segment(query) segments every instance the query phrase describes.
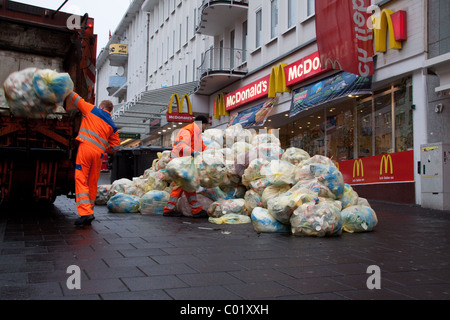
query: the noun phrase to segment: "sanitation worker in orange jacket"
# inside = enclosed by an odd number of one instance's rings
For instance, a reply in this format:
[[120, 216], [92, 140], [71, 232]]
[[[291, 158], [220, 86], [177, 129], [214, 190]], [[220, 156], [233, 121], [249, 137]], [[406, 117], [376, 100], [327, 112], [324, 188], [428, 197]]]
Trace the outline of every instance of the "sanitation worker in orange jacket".
[[80, 218], [76, 220], [75, 225], [90, 225], [95, 218], [93, 209], [95, 204], [98, 180], [100, 175], [103, 157], [105, 153], [113, 153], [119, 149], [120, 145], [120, 139], [118, 134], [118, 130], [111, 117], [111, 113], [113, 109], [113, 105], [111, 101], [105, 100], [97, 107], [87, 102], [76, 93], [72, 92], [67, 98], [69, 103], [73, 103], [81, 112], [83, 116], [78, 137], [75, 139], [80, 142], [77, 154], [75, 176], [75, 185], [77, 210]]
[[[195, 157], [206, 149], [201, 134], [205, 130], [209, 120], [204, 116], [196, 117], [195, 122], [186, 126], [181, 129], [176, 138], [173, 148], [171, 156], [173, 158], [187, 156]], [[177, 201], [182, 195], [184, 193], [191, 207], [193, 216], [195, 218], [208, 218], [207, 212], [206, 212], [197, 200], [197, 196], [195, 192], [193, 193], [188, 192], [175, 185], [174, 187], [167, 205], [164, 209], [163, 216], [176, 217], [180, 217], [183, 215], [176, 210]], [[199, 126], [201, 121], [201, 129]]]

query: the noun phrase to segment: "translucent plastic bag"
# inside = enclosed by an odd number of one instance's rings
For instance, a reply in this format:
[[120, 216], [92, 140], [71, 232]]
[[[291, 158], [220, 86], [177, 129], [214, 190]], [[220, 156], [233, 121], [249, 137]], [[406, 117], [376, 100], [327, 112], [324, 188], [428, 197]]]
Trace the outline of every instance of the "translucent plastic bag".
[[339, 202], [340, 200], [344, 209], [348, 207], [353, 206], [358, 204], [358, 200], [359, 198], [357, 192], [353, 190], [353, 189], [350, 185], [346, 184], [344, 186], [344, 191], [343, 195], [339, 198]]
[[268, 200], [267, 207], [269, 214], [278, 221], [284, 224], [289, 224], [290, 218], [292, 214], [299, 206], [303, 204], [302, 198], [301, 194], [288, 191], [288, 192], [282, 194], [274, 198]]
[[343, 227], [343, 231], [350, 233], [355, 233], [368, 232], [372, 231], [378, 223], [377, 215], [373, 209], [369, 207], [360, 205], [348, 207], [341, 212]]
[[109, 199], [107, 206], [109, 212], [114, 213], [138, 213], [140, 205], [140, 198], [136, 196], [123, 194], [124, 193], [118, 193]]
[[55, 112], [56, 104], [64, 102], [64, 100], [73, 89], [73, 83], [70, 77], [67, 73], [58, 73], [52, 70], [32, 68], [28, 68], [11, 74], [5, 81], [3, 86], [5, 91], [5, 95], [8, 101], [12, 114], [19, 117], [38, 118], [44, 118]]
[[126, 193], [126, 188], [129, 187], [133, 186], [133, 182], [131, 180], [124, 178], [123, 178], [113, 182], [111, 187], [110, 190], [110, 197], [112, 197], [117, 194], [120, 193]]
[[227, 170], [225, 165], [223, 161], [220, 157], [213, 157], [204, 153], [194, 159], [194, 162], [197, 168], [199, 179], [200, 186], [207, 188], [213, 188], [218, 186], [223, 183], [227, 175]]
[[336, 202], [338, 201], [330, 201], [324, 198], [320, 198], [300, 206], [294, 211], [290, 219], [291, 229], [292, 233], [297, 236], [313, 236], [317, 237], [334, 236], [341, 235], [342, 231], [341, 205]]
[[225, 136], [224, 147], [225, 147], [231, 148], [236, 142], [243, 142], [250, 143], [252, 140], [253, 136], [251, 132], [251, 131], [244, 129], [243, 128], [241, 124], [237, 124], [229, 127], [224, 131], [224, 138]]
[[245, 202], [245, 206], [244, 206], [246, 213], [250, 215], [255, 208], [258, 207], [262, 206], [262, 202], [261, 195], [256, 192], [252, 190], [248, 190], [250, 191], [247, 191], [244, 197]]
[[223, 147], [224, 145], [224, 130], [218, 129], [208, 129], [203, 132], [202, 137], [204, 139], [209, 139], [216, 142], [221, 146]]
[[74, 85], [68, 73], [59, 73], [52, 70], [45, 69], [43, 70], [38, 70], [33, 78], [33, 82], [34, 88], [38, 96], [42, 102], [47, 103], [54, 104], [63, 102], [64, 100], [70, 93], [74, 89]]
[[261, 195], [268, 186], [270, 186], [270, 183], [267, 178], [263, 178], [261, 179], [255, 180], [251, 182], [250, 181], [249, 188], [252, 190], [256, 192]]
[[267, 208], [268, 199], [269, 200], [287, 192], [290, 190], [290, 186], [282, 186], [268, 185], [264, 190], [261, 197], [262, 207]]
[[203, 137], [202, 139], [204, 144], [206, 145], [208, 151], [210, 149], [218, 150], [222, 149], [222, 145], [215, 141], [206, 137]]
[[273, 185], [279, 186], [288, 185], [293, 185], [296, 183], [295, 178], [295, 172], [296, 166], [286, 161], [278, 160], [272, 160], [268, 165], [264, 166], [261, 170], [261, 174], [267, 178], [269, 182]]
[[167, 204], [170, 198], [170, 194], [164, 191], [152, 190], [143, 195], [140, 200], [140, 210], [139, 210], [142, 215], [152, 215], [150, 214], [163, 215], [164, 208]]
[[248, 187], [252, 181], [258, 180], [262, 178], [265, 178], [265, 176], [262, 172], [264, 167], [268, 165], [269, 165], [270, 162], [266, 160], [261, 158], [257, 158], [249, 163], [248, 167], [245, 170], [243, 175], [242, 176], [242, 184]]
[[197, 167], [192, 157], [184, 157], [176, 158], [170, 161], [166, 168], [167, 173], [173, 182], [184, 190], [188, 192], [196, 192], [200, 186], [200, 182]]
[[232, 214], [227, 214], [217, 218], [209, 217], [209, 222], [216, 224], [246, 224], [251, 222], [251, 218], [249, 216], [239, 215], [241, 214], [236, 214], [230, 213]]
[[161, 153], [158, 153], [158, 158], [156, 162], [154, 167], [155, 171], [161, 170], [166, 168], [167, 164], [170, 162], [171, 158], [171, 151], [166, 150]]
[[248, 156], [249, 162], [253, 161], [254, 159], [261, 158], [268, 161], [276, 160], [280, 160], [282, 156], [284, 151], [283, 150], [278, 144], [274, 143], [261, 143], [254, 147], [250, 150]]
[[97, 189], [97, 194], [95, 202], [96, 205], [106, 205], [110, 197], [110, 190], [112, 185], [99, 185]]
[[252, 145], [255, 146], [262, 144], [272, 143], [277, 145], [280, 146], [281, 144], [280, 140], [273, 134], [259, 134], [255, 136], [254, 136], [252, 140]]
[[268, 210], [263, 208], [258, 207], [253, 210], [251, 215], [252, 223], [256, 232], [267, 233], [281, 233], [290, 232], [289, 226], [283, 224], [276, 220], [273, 216], [269, 214]]
[[286, 149], [281, 158], [281, 160], [287, 161], [295, 165], [297, 165], [306, 160], [310, 159], [310, 155], [305, 151], [301, 149], [293, 147], [291, 148]]
[[244, 209], [245, 205], [245, 199], [233, 199], [229, 200], [223, 200], [212, 203], [210, 207], [209, 207], [207, 211], [209, 216], [215, 218], [217, 218], [230, 213], [235, 214], [247, 215], [247, 214]]
[[311, 178], [313, 179], [305, 180], [301, 180], [296, 184], [292, 187], [291, 191], [298, 192], [299, 190], [306, 189], [312, 191], [317, 195], [315, 196], [327, 198], [335, 200], [336, 198], [335, 194], [331, 192], [331, 191], [323, 182], [319, 181], [319, 178]]

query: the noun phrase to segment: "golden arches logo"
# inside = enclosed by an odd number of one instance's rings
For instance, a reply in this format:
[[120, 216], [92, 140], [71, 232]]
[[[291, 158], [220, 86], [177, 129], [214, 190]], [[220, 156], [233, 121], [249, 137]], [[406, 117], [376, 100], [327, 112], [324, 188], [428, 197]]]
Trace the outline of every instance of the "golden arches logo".
[[219, 119], [223, 116], [228, 116], [230, 112], [226, 111], [225, 99], [225, 95], [226, 94], [222, 93], [218, 95], [217, 96], [215, 102], [214, 115], [214, 119]]
[[364, 165], [362, 159], [359, 159], [355, 160], [353, 168], [353, 178], [360, 177], [364, 177]]
[[269, 90], [268, 97], [271, 98], [275, 98], [277, 93], [279, 93], [290, 92], [291, 90], [286, 84], [285, 68], [288, 64], [282, 63], [280, 65], [273, 67], [271, 72], [269, 84]]
[[330, 65], [330, 68], [334, 70], [343, 70], [341, 65], [339, 61], [337, 60], [333, 60], [329, 58], [328, 59], [327, 58], [323, 64], [324, 68], [328, 68], [328, 65]]
[[[391, 176], [394, 172], [393, 163], [391, 155], [383, 155], [380, 165], [380, 176], [384, 174], [388, 174], [390, 172]], [[387, 169], [390, 168], [390, 171]], [[384, 172], [383, 170], [384, 168]]]
[[180, 101], [179, 95], [175, 92], [170, 99], [168, 106], [168, 114], [172, 114], [173, 112], [173, 104], [175, 103], [177, 107], [178, 113], [182, 114], [183, 112], [183, 106], [185, 101], [186, 101], [189, 115], [193, 116], [193, 114], [192, 105], [189, 96], [185, 94]]
[[394, 11], [387, 9], [383, 9], [380, 14], [372, 17], [372, 22], [375, 27], [373, 30], [374, 32], [374, 37], [375, 51], [378, 52], [383, 52], [383, 53], [387, 51], [387, 33], [389, 30], [389, 36], [390, 48], [399, 50], [402, 49], [402, 42], [396, 41], [394, 28], [391, 16], [394, 12]]

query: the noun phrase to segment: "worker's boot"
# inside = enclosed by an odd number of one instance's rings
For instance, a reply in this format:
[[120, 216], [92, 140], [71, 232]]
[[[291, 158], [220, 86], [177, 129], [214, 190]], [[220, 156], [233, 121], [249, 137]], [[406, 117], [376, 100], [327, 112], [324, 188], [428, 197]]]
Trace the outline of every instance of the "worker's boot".
[[209, 218], [209, 217], [206, 211], [204, 210], [200, 211], [198, 214], [194, 214], [193, 217], [194, 218], [196, 219]]
[[76, 225], [74, 226], [91, 225], [92, 221], [96, 219], [95, 218], [94, 215], [89, 215], [87, 216], [83, 216], [77, 219], [74, 224]]
[[164, 211], [163, 216], [168, 217], [181, 217], [184, 215], [180, 212], [176, 211], [171, 211], [169, 212], [165, 212]]

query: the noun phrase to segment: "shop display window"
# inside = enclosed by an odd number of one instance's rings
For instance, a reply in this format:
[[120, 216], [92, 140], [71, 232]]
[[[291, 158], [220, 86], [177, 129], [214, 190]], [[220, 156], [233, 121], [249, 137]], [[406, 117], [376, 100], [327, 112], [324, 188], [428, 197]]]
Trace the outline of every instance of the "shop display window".
[[374, 155], [373, 154], [373, 124], [373, 106], [372, 99], [370, 98], [363, 102], [357, 105], [357, 119], [358, 127], [357, 134], [358, 132], [357, 139], [358, 151], [357, 158], [362, 158]]
[[355, 108], [354, 99], [350, 99], [346, 102], [338, 105], [330, 107], [326, 109], [326, 126], [327, 156], [337, 161], [342, 161], [349, 160], [354, 158], [354, 114]]
[[394, 153], [392, 142], [392, 95], [388, 94], [375, 98], [374, 104], [375, 132], [375, 155], [383, 154]]
[[343, 102], [325, 105], [312, 114], [303, 117], [280, 128], [281, 139], [283, 148], [296, 147], [303, 149], [312, 155], [325, 155], [337, 161], [341, 161], [367, 157], [383, 154], [406, 151], [413, 149], [413, 131], [412, 90], [411, 79], [409, 78], [394, 86], [376, 92], [373, 96], [355, 97], [350, 97]]
[[399, 91], [394, 92], [395, 108], [395, 140], [396, 152], [400, 152], [405, 151], [412, 150], [414, 146], [413, 135], [413, 119], [412, 98], [412, 86], [406, 86], [404, 87], [400, 87]]

